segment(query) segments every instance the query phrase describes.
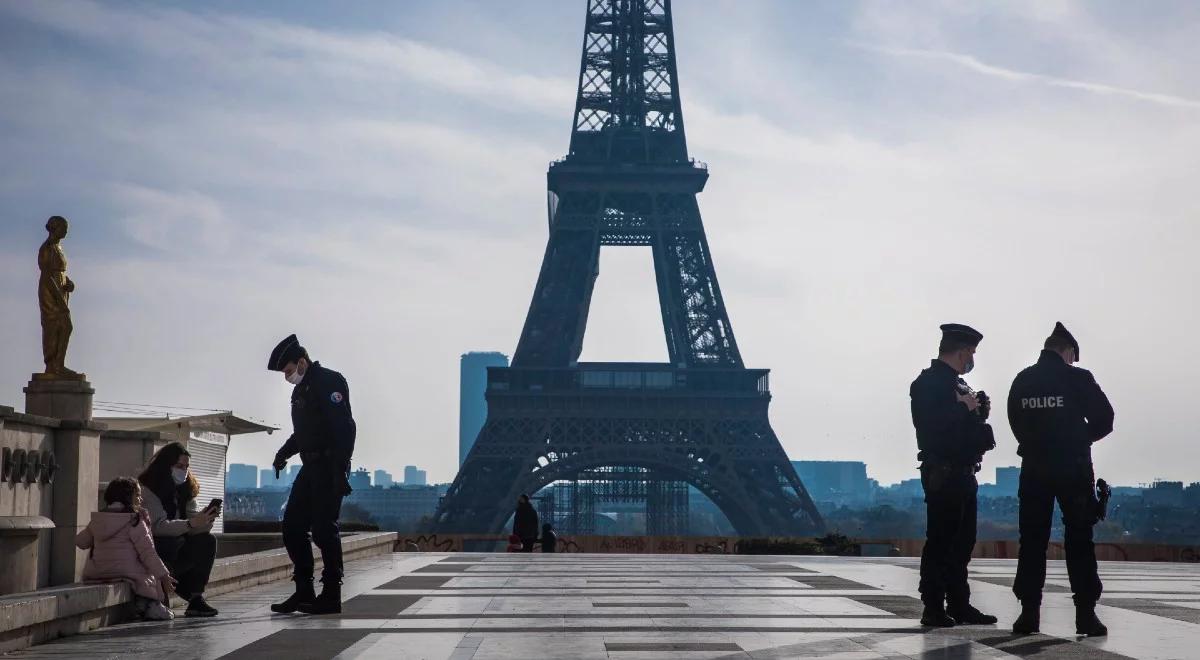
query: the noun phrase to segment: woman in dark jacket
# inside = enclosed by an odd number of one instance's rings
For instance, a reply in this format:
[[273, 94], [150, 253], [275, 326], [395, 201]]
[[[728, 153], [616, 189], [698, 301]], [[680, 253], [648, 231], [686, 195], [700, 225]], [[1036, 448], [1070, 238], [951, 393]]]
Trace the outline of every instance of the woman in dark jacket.
[[138, 479], [143, 488], [144, 500], [143, 505], [150, 517], [150, 527], [156, 551], [178, 583], [175, 593], [188, 602], [185, 617], [213, 616], [219, 613], [204, 600], [203, 593], [209, 579], [216, 555], [216, 539], [210, 532], [219, 510], [196, 511], [195, 498], [199, 491], [199, 484], [190, 471], [190, 455], [180, 442], [172, 442], [161, 448], [152, 458]]
[[522, 494], [518, 499], [514, 515], [513, 534], [520, 538], [522, 546], [521, 552], [532, 552], [538, 537], [539, 527], [538, 515], [531, 503], [528, 495]]

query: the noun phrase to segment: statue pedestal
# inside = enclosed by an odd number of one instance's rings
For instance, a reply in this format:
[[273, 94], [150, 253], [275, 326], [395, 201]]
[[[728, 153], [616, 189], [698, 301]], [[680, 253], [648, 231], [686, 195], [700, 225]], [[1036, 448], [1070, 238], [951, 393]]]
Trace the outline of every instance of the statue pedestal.
[[4, 571], [0, 572], [0, 595], [33, 591], [38, 587], [38, 549], [39, 531], [54, 529], [54, 523], [47, 518], [40, 516], [0, 516], [0, 555], [8, 560]]
[[64, 420], [85, 421], [91, 420], [94, 390], [83, 374], [70, 378], [55, 377], [44, 374], [34, 374], [33, 378], [24, 389], [26, 396], [25, 413]]
[[74, 537], [89, 521], [91, 512], [98, 508], [99, 435], [104, 426], [92, 423], [92, 406], [94, 390], [82, 374], [61, 377], [44, 374], [35, 374], [24, 390], [26, 397], [26, 414], [60, 419], [54, 434], [54, 451], [60, 474], [54, 479], [51, 517], [55, 526], [50, 535], [50, 584], [55, 585], [77, 582], [81, 577], [86, 555], [75, 548]]

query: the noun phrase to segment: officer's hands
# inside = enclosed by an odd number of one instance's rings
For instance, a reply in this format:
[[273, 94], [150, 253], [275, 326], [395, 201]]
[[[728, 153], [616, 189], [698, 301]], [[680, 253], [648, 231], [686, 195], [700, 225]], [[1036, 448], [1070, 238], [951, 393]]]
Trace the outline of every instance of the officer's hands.
[[277, 454], [272, 465], [277, 474], [285, 469], [287, 464], [287, 459]]
[[969, 411], [974, 412], [980, 405], [976, 397], [970, 394], [956, 393], [956, 397], [958, 401], [966, 405]]

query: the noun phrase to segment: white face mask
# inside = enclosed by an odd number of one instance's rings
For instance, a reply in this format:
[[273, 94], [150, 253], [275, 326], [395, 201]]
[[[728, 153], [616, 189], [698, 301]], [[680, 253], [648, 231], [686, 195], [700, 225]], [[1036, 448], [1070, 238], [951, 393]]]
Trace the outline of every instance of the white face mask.
[[182, 485], [187, 481], [188, 475], [188, 470], [184, 468], [172, 468], [172, 479], [176, 485]]
[[292, 385], [299, 385], [303, 379], [306, 369], [302, 369], [300, 363], [297, 363], [297, 368], [289, 375], [285, 375], [285, 380]]

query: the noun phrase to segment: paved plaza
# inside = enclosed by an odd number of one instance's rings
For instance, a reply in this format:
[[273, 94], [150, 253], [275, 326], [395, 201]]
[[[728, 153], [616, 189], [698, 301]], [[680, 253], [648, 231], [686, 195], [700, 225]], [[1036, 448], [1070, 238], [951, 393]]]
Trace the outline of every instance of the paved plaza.
[[391, 659], [610, 658], [838, 658], [848, 660], [883, 658], [1200, 658], [1200, 565], [1101, 563], [1106, 592], [1098, 613], [1111, 629], [1108, 639], [1078, 639], [1073, 633], [1073, 615], [1063, 563], [1051, 562], [1041, 635], [1016, 637], [1007, 630], [1019, 609], [1009, 589], [1016, 565], [1013, 560], [977, 560], [972, 563], [974, 603], [1001, 618], [999, 625], [930, 630], [919, 627], [916, 560], [773, 556], [563, 554], [556, 555], [408, 553], [350, 563], [345, 588], [346, 604], [342, 616], [272, 615], [266, 606], [291, 590], [284, 582], [211, 599], [222, 615], [215, 619], [122, 625], [16, 652], [12, 658], [228, 658], [232, 659], [301, 658]]

